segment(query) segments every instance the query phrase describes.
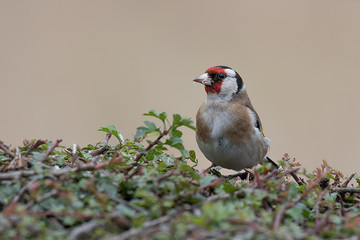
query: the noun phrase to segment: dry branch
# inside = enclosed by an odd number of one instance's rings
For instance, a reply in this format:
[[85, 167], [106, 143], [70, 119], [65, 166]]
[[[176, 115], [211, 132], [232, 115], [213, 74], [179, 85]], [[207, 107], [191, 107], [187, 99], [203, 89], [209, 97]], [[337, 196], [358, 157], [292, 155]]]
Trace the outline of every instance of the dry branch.
[[175, 209], [166, 215], [162, 217], [149, 221], [145, 222], [142, 228], [132, 228], [128, 230], [117, 236], [112, 237], [105, 240], [122, 240], [129, 239], [134, 237], [143, 235], [162, 224], [170, 221], [175, 218], [178, 214], [182, 213], [184, 209], [177, 210]]
[[342, 188], [347, 187], [348, 184], [352, 179], [355, 175], [355, 173], [353, 173], [341, 186]]
[[56, 177], [66, 174], [70, 172], [88, 171], [97, 169], [97, 165], [93, 162], [89, 162], [91, 163], [83, 164], [73, 168], [61, 169], [55, 169], [55, 168], [41, 172], [37, 172], [33, 170], [24, 170], [12, 171], [1, 173], [0, 174], [0, 181], [7, 180], [18, 179], [22, 177], [30, 177], [37, 174], [48, 174], [52, 175]]
[[62, 142], [62, 139], [57, 139], [56, 141], [46, 153], [39, 161], [42, 162], [44, 162], [49, 156], [55, 148], [59, 146], [60, 142]]
[[331, 191], [336, 192], [340, 194], [349, 193], [360, 193], [360, 188], [350, 188], [346, 187], [344, 188], [338, 187], [336, 188], [331, 188]]
[[13, 158], [15, 157], [15, 154], [12, 152], [10, 150], [7, 146], [1, 143], [0, 144], [0, 149], [2, 150], [8, 155]]

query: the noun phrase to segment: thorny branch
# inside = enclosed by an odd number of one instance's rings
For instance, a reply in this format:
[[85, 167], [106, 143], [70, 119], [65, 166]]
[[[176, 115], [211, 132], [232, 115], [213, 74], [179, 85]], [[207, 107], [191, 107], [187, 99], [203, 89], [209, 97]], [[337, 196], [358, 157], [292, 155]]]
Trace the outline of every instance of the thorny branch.
[[55, 168], [41, 172], [37, 172], [34, 170], [24, 170], [12, 171], [1, 173], [0, 174], [0, 181], [7, 180], [18, 179], [22, 177], [29, 177], [33, 176], [37, 174], [48, 174], [52, 175], [56, 177], [72, 172], [87, 171], [95, 170], [98, 169], [96, 163], [95, 165], [94, 161], [89, 163], [76, 166], [76, 167], [64, 169], [57, 169]]
[[176, 209], [175, 209], [171, 211], [166, 215], [162, 217], [149, 221], [145, 222], [142, 228], [132, 228], [128, 230], [117, 236], [112, 237], [105, 240], [122, 240], [129, 239], [133, 237], [144, 235], [152, 229], [152, 228], [157, 227], [162, 224], [170, 221], [180, 214], [186, 209], [182, 208], [178, 210]]
[[17, 194], [13, 199], [12, 202], [14, 203], [18, 202], [21, 197], [29, 187], [30, 187], [38, 180], [36, 179], [32, 179], [32, 180], [28, 182], [25, 186], [21, 188]]
[[91, 214], [87, 214], [76, 212], [63, 212], [45, 211], [28, 211], [28, 214], [31, 215], [49, 217], [65, 217], [67, 216], [76, 218], [83, 219], [83, 220], [96, 218], [103, 219], [106, 215], [105, 213]]
[[138, 153], [135, 159], [134, 160], [136, 163], [136, 165], [141, 158], [143, 156], [153, 147], [156, 145], [161, 138], [168, 134], [169, 131], [168, 130], [164, 130], [164, 131], [160, 133], [158, 137], [152, 142], [149, 144], [145, 150], [145, 153]]
[[340, 186], [343, 188], [347, 187], [347, 186], [352, 179], [355, 175], [355, 173], [354, 173]]
[[138, 163], [141, 158], [142, 157], [160, 141], [160, 139], [167, 135], [169, 131], [167, 130], [162, 130], [164, 131], [160, 133], [159, 136], [146, 147], [145, 152], [138, 153], [134, 159], [135, 163], [131, 165], [128, 169], [129, 172], [133, 167], [137, 166], [137, 167], [132, 173], [125, 177], [127, 179], [131, 178], [132, 177], [141, 171], [141, 167], [138, 166]]
[[298, 199], [294, 201], [288, 202], [282, 206], [276, 214], [274, 219], [273, 226], [273, 230], [276, 231], [279, 229], [281, 222], [283, 216], [286, 210], [292, 207], [293, 207], [308, 195], [307, 191], [306, 193], [305, 191]]
[[360, 188], [351, 188], [347, 187], [343, 188], [335, 187], [337, 188], [331, 188], [330, 190], [334, 192], [336, 192], [340, 194], [349, 193], [360, 193]]
[[0, 143], [0, 149], [2, 150], [8, 155], [13, 158], [15, 157], [15, 154], [12, 152], [10, 150], [7, 146], [2, 143]]
[[60, 142], [62, 142], [62, 139], [57, 139], [56, 141], [46, 153], [46, 154], [38, 161], [43, 162], [48, 158], [55, 148], [59, 146]]
[[25, 206], [26, 209], [28, 209], [32, 207], [34, 205], [41, 202], [45, 201], [45, 200], [55, 196], [58, 194], [58, 190], [56, 189], [54, 189], [49, 192], [45, 194], [38, 199], [33, 200], [28, 202]]
[[31, 153], [33, 151], [38, 147], [43, 144], [47, 142], [43, 140], [37, 140], [36, 142], [31, 144], [28, 150], [27, 155]]

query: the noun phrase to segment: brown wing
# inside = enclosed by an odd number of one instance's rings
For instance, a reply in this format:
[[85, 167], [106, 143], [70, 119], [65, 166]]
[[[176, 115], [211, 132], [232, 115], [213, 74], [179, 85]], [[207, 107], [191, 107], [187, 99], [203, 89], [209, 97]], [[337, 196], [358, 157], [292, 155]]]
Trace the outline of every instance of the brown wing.
[[265, 136], [263, 130], [261, 121], [259, 116], [253, 106], [250, 100], [246, 91], [244, 90], [245, 91], [240, 91], [234, 99], [234, 100], [238, 101], [242, 101], [244, 105], [250, 109], [255, 115], [256, 119], [255, 123], [255, 127], [259, 129], [263, 136]]

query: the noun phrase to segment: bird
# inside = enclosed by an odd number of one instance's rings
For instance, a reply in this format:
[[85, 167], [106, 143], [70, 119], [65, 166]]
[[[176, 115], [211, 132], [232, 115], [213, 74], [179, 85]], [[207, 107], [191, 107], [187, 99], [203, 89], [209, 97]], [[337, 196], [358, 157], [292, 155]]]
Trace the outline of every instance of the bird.
[[249, 98], [243, 81], [239, 74], [231, 68], [226, 66], [215, 66], [207, 69], [205, 73], [194, 79], [193, 82], [203, 84], [207, 95], [206, 99], [199, 109], [196, 115], [196, 141], [199, 148], [206, 158], [212, 162], [212, 165], [204, 171], [208, 170], [212, 167], [218, 166], [237, 171], [253, 167], [260, 163], [269, 162], [277, 169], [277, 164], [270, 159], [267, 155], [270, 140], [264, 134], [260, 119]]

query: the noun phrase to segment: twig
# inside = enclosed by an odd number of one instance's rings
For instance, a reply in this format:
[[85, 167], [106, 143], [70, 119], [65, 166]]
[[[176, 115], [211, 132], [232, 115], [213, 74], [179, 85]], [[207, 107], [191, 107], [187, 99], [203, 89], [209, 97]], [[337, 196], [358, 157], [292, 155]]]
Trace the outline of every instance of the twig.
[[105, 140], [107, 146], [112, 135], [111, 133], [106, 133], [106, 139]]
[[1, 143], [0, 144], [0, 149], [2, 150], [8, 155], [13, 158], [15, 158], [15, 154], [9, 150], [9, 148], [5, 145]]
[[167, 172], [163, 175], [159, 177], [155, 180], [158, 184], [159, 183], [163, 180], [172, 175], [176, 172], [177, 169], [173, 169]]
[[45, 156], [44, 156], [38, 161], [43, 162], [49, 157], [49, 156], [56, 147], [58, 147], [60, 142], [62, 142], [62, 139], [57, 139], [56, 141], [46, 153]]
[[[64, 153], [65, 152], [72, 157], [74, 157], [74, 154], [67, 150], [68, 149], [63, 149]], [[89, 161], [86, 159], [81, 157], [77, 157], [77, 159], [82, 161], [82, 162], [86, 163]]]
[[314, 228], [310, 229], [311, 232], [316, 233], [326, 224], [330, 216], [332, 207], [331, 209], [326, 212], [324, 217], [319, 220], [319, 221], [317, 220]]
[[347, 187], [348, 184], [352, 179], [355, 175], [355, 173], [353, 173], [341, 186], [342, 188]]
[[5, 180], [19, 179], [21, 177], [27, 177], [32, 176], [36, 174], [38, 174], [33, 170], [20, 170], [18, 171], [13, 171], [2, 173], [0, 173], [0, 181]]
[[[220, 194], [211, 196], [206, 199], [206, 202], [215, 202], [213, 201], [228, 199], [231, 195], [226, 193], [224, 194]], [[234, 192], [234, 195], [236, 195], [236, 192]]]
[[34, 143], [32, 143], [27, 152], [26, 155], [30, 154], [31, 152], [41, 145], [47, 142], [43, 140], [38, 140]]
[[319, 208], [321, 201], [327, 192], [326, 190], [323, 190], [319, 195], [315, 204], [313, 208], [315, 211], [316, 212], [315, 221], [316, 223], [319, 219]]
[[346, 211], [344, 212], [348, 212], [352, 210], [353, 209], [355, 209], [359, 207], [360, 206], [360, 202], [359, 202], [354, 205], [344, 210]]
[[32, 184], [38, 180], [36, 179], [32, 179], [32, 180], [25, 185], [25, 186], [20, 189], [17, 195], [13, 198], [12, 203], [14, 203], [18, 202], [21, 197], [25, 192], [28, 188], [32, 186]]
[[211, 182], [208, 184], [201, 186], [200, 189], [212, 188], [214, 187], [222, 181], [222, 180], [221, 178], [217, 178], [215, 179]]
[[294, 180], [301, 186], [302, 185], [306, 185], [304, 181], [300, 178], [297, 176], [295, 172], [293, 172], [289, 174], [294, 178]]
[[73, 240], [77, 240], [90, 238], [96, 228], [98, 228], [101, 226], [100, 222], [99, 222], [95, 220], [91, 220], [93, 221], [83, 223], [72, 230], [69, 236], [69, 239]]
[[137, 212], [141, 212], [145, 210], [140, 207], [131, 205], [130, 203], [125, 200], [123, 200], [123, 199], [111, 196], [108, 196], [110, 200], [111, 200], [119, 204], [121, 204], [125, 205], [130, 208], [136, 211]]
[[177, 210], [175, 209], [166, 215], [162, 217], [149, 221], [145, 222], [142, 228], [132, 228], [126, 231], [119, 235], [106, 239], [107, 240], [121, 240], [133, 238], [137, 236], [139, 237], [140, 236], [145, 234], [153, 228], [157, 227], [160, 225], [173, 219], [183, 211], [183, 209]]
[[255, 178], [257, 186], [257, 188], [262, 189], [262, 182], [260, 178], [259, 174], [257, 170], [255, 170], [254, 172], [253, 170]]
[[28, 163], [29, 159], [27, 158], [23, 158], [19, 149], [17, 146], [15, 156], [12, 160], [6, 167], [5, 169], [8, 170], [22, 169], [28, 166]]
[[62, 212], [44, 211], [28, 211], [27, 213], [30, 215], [40, 216], [47, 217], [64, 217], [68, 216], [77, 218], [85, 220], [95, 218], [99, 218], [101, 219], [106, 217], [106, 215], [105, 213], [93, 214], [85, 214], [77, 212]]
[[109, 146], [108, 145], [104, 145], [106, 146], [103, 146], [90, 152], [91, 157], [92, 156], [96, 156], [102, 154], [108, 150]]
[[336, 192], [340, 194], [349, 193], [360, 193], [360, 188], [350, 188], [348, 187], [344, 188], [340, 188], [337, 187], [329, 189], [333, 192]]
[[45, 194], [38, 199], [33, 200], [28, 202], [25, 206], [26, 209], [28, 209], [32, 207], [34, 205], [43, 201], [45, 201], [45, 200], [57, 195], [58, 194], [58, 190], [57, 189], [53, 189], [53, 190]]
[[[142, 166], [138, 166], [133, 172], [128, 175], [124, 176], [125, 178], [125, 180], [127, 180], [131, 178], [138, 173], [141, 172], [142, 168]], [[133, 166], [129, 169], [130, 170], [131, 170]]]
[[340, 195], [337, 196], [338, 202], [340, 203], [341, 209], [341, 213], [343, 217], [345, 214], [344, 202], [342, 196]]
[[167, 130], [163, 130], [160, 134], [154, 141], [149, 144], [145, 150], [145, 152], [139, 153], [137, 155], [135, 159], [134, 158], [135, 163], [132, 164], [128, 169], [129, 172], [133, 167], [138, 166], [132, 173], [126, 176], [125, 177], [126, 180], [129, 179], [138, 173], [141, 169], [138, 165], [138, 161], [153, 147], [156, 145], [161, 138], [168, 134], [169, 131]]
[[275, 232], [279, 229], [281, 222], [282, 217], [286, 210], [294, 206], [298, 203], [308, 195], [308, 192], [304, 192], [298, 199], [294, 201], [288, 202], [282, 206], [276, 214], [274, 220], [273, 225], [273, 229]]
[[0, 173], [0, 181], [5, 180], [19, 179], [21, 177], [30, 177], [37, 174], [48, 174], [52, 175], [56, 177], [72, 172], [87, 171], [93, 170], [97, 170], [97, 166], [94, 162], [90, 162], [90, 163], [80, 165], [76, 167], [68, 169], [56, 169], [54, 168], [50, 170], [47, 170], [43, 172], [37, 172], [33, 170], [25, 170], [11, 171], [3, 173]]
[[[151, 148], [155, 146], [161, 138], [168, 134], [168, 130], [164, 130], [164, 131], [160, 133], [160, 134], [154, 141], [149, 144], [145, 150], [145, 152], [148, 152]], [[138, 161], [139, 161], [141, 157], [145, 155], [145, 153], [138, 153], [134, 161], [137, 163], [135, 164], [136, 166]]]

